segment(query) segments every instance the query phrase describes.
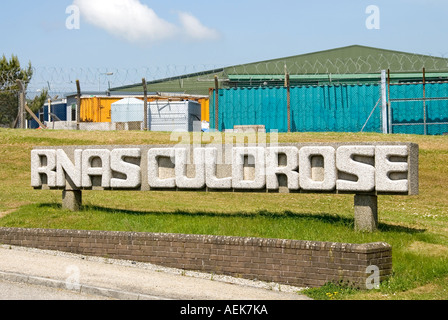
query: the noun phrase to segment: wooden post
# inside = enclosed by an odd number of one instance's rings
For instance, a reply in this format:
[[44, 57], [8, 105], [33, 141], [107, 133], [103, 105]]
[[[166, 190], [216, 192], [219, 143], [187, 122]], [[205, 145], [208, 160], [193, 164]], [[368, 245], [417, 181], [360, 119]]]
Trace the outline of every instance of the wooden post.
[[142, 81], [144, 96], [144, 123], [143, 125], [144, 131], [148, 131], [149, 126], [148, 125], [148, 109], [147, 90], [147, 83], [145, 78], [143, 78]]
[[215, 127], [216, 131], [219, 131], [219, 85], [218, 76], [215, 75], [214, 80], [215, 78]]
[[28, 106], [29, 105], [25, 104], [25, 108], [26, 110], [33, 118], [39, 125], [42, 129], [47, 129], [47, 128], [40, 120], [32, 111]]
[[51, 111], [51, 100], [50, 98], [47, 100], [48, 104], [48, 122], [52, 122]]
[[19, 127], [20, 129], [24, 129], [26, 128], [25, 123], [26, 119], [25, 114], [26, 116], [25, 106], [26, 100], [25, 87], [22, 81], [20, 80], [16, 80], [16, 82], [18, 86], [20, 91], [19, 98], [19, 113], [18, 117]]
[[77, 92], [77, 107], [76, 114], [77, 130], [80, 130], [80, 126], [81, 118], [80, 120], [81, 112], [81, 93], [80, 84], [79, 80], [76, 80]]

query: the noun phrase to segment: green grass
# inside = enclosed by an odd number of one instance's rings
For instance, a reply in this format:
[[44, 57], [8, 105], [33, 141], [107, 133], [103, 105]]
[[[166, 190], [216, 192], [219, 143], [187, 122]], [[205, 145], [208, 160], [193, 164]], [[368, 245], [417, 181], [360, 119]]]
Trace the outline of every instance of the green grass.
[[0, 186], [0, 217], [0, 226], [9, 227], [126, 231], [222, 235], [358, 243], [385, 241], [393, 246], [393, 275], [377, 290], [359, 291], [339, 285], [329, 284], [321, 288], [305, 291], [310, 297], [322, 299], [448, 299], [448, 136], [432, 137], [400, 135], [317, 133], [280, 134], [279, 142], [390, 141], [414, 142], [420, 144], [420, 194], [416, 196], [379, 196], [379, 231], [372, 233], [354, 232], [353, 209], [353, 196], [344, 195], [290, 194], [210, 193], [194, 192], [116, 192], [83, 191], [83, 211], [71, 212], [61, 209], [61, 191], [33, 190], [29, 185], [30, 150], [34, 146], [67, 145], [140, 144], [173, 143], [167, 133], [123, 132], [82, 132], [0, 129], [0, 177], [3, 182]]

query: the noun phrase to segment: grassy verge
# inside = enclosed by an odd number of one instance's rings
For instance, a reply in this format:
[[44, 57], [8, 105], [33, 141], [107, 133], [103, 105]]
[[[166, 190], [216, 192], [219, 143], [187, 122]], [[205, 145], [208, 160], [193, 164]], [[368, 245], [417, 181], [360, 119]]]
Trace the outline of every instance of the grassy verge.
[[280, 134], [278, 142], [387, 141], [414, 142], [420, 144], [420, 195], [411, 197], [383, 196], [379, 197], [379, 231], [371, 234], [361, 233], [353, 231], [353, 196], [337, 195], [291, 194], [271, 194], [168, 192], [103, 192], [93, 191], [83, 192], [84, 210], [73, 214], [60, 208], [61, 191], [36, 191], [29, 187], [30, 150], [35, 146], [64, 145], [138, 144], [161, 144], [174, 143], [167, 133], [124, 132], [82, 132], [0, 129], [0, 192], [0, 226], [15, 227], [156, 232], [223, 235], [358, 243], [381, 241], [391, 243], [393, 250], [394, 275], [382, 284], [380, 289], [366, 292], [332, 285], [306, 291], [309, 296], [319, 299], [448, 299], [448, 137], [431, 137], [398, 135], [314, 133]]

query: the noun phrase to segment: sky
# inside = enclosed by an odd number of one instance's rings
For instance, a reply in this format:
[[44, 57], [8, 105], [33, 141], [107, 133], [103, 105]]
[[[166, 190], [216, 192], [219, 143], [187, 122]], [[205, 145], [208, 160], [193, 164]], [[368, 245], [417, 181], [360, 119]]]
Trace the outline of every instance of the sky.
[[36, 91], [48, 86], [51, 91], [76, 91], [74, 80], [79, 79], [83, 88], [104, 90], [107, 82], [114, 87], [140, 82], [143, 76], [151, 80], [173, 75], [296, 55], [357, 44], [393, 50], [448, 57], [448, 0], [327, 0], [317, 1], [283, 0], [271, 1], [263, 0], [191, 1], [167, 0], [161, 1], [139, 0], [17, 0], [2, 2], [0, 9], [0, 53], [6, 56], [17, 55], [23, 66], [30, 61], [35, 70], [34, 80], [28, 89]]

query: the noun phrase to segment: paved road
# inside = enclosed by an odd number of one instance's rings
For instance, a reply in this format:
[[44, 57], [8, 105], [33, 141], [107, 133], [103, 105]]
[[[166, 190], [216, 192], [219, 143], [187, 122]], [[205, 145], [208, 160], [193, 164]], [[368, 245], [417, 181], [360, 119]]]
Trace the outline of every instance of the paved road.
[[71, 300], [109, 300], [111, 299], [103, 296], [96, 296], [75, 291], [55, 288], [40, 285], [36, 285], [20, 282], [13, 282], [5, 280], [0, 280], [0, 300]]
[[[109, 298], [123, 300], [267, 300], [310, 300], [297, 292], [301, 289], [275, 284], [251, 281], [194, 272], [185, 272], [180, 270], [129, 261], [122, 261], [68, 254], [66, 253], [7, 246], [0, 246], [0, 276], [1, 284], [0, 289], [3, 293], [0, 299], [33, 299], [42, 300], [46, 297], [42, 295], [33, 296], [34, 289], [41, 289], [30, 286], [35, 285], [59, 289], [68, 294], [64, 299], [77, 299], [84, 300]], [[25, 295], [13, 298], [10, 283], [26, 284], [17, 291], [24, 290]], [[66, 292], [67, 288], [78, 295], [73, 296]], [[6, 298], [4, 292], [11, 292], [11, 297], [6, 293]]]

